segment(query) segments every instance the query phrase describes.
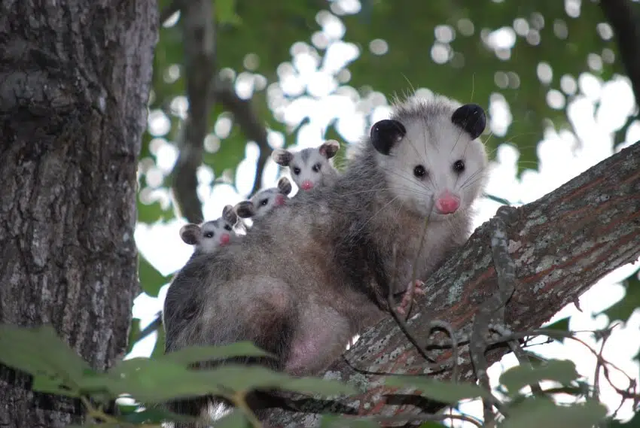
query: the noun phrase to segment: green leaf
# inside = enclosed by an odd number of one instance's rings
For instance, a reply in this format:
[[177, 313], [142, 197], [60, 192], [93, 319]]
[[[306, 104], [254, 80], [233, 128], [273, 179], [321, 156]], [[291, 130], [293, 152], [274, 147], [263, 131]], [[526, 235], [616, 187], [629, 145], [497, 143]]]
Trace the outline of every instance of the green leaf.
[[491, 200], [501, 204], [504, 205], [510, 206], [513, 205], [512, 203], [507, 200], [503, 198], [498, 197], [487, 193], [484, 193], [483, 196]]
[[502, 428], [537, 428], [541, 427], [550, 428], [581, 428], [590, 427], [596, 424], [606, 417], [607, 410], [605, 406], [595, 401], [588, 401], [584, 403], [568, 406], [558, 406], [551, 402], [544, 400], [527, 400], [522, 403], [514, 407], [509, 410], [509, 416], [499, 426]]
[[[569, 331], [569, 325], [570, 317], [567, 317], [545, 326], [542, 327], [545, 329], [563, 331]], [[556, 338], [557, 337], [553, 337], [554, 340], [556, 340], [560, 342], [564, 342], [565, 339], [560, 337]]]
[[0, 362], [6, 365], [30, 374], [35, 377], [33, 389], [39, 392], [41, 387], [43, 392], [63, 392], [67, 395], [74, 396], [73, 391], [77, 392], [77, 386], [85, 372], [91, 372], [89, 365], [83, 360], [64, 342], [59, 338], [52, 326], [48, 325], [30, 328], [20, 327], [5, 324], [0, 326]]
[[357, 393], [354, 387], [335, 380], [329, 380], [308, 377], [296, 378], [259, 366], [244, 366], [231, 364], [208, 371], [200, 371], [201, 375], [210, 379], [210, 382], [214, 382], [222, 389], [228, 391], [248, 391], [256, 389], [262, 389], [277, 388], [282, 390], [304, 394], [331, 395], [347, 395]]
[[165, 350], [166, 336], [164, 328], [158, 328], [157, 331], [156, 341], [154, 345], [154, 348], [151, 355], [151, 358], [158, 358], [165, 355]]
[[121, 419], [127, 422], [137, 424], [157, 424], [166, 421], [184, 422], [187, 423], [197, 421], [197, 418], [178, 414], [162, 408], [152, 408], [141, 411], [129, 413]]
[[420, 390], [420, 395], [444, 403], [453, 405], [464, 399], [468, 399], [480, 397], [491, 399], [491, 394], [479, 386], [469, 383], [457, 383], [447, 382], [415, 376], [405, 376], [399, 377], [395, 376], [386, 378], [385, 385], [390, 386], [415, 389]]
[[141, 286], [147, 295], [154, 297], [157, 297], [161, 287], [170, 281], [170, 277], [166, 277], [161, 274], [139, 253], [139, 278]]
[[439, 428], [444, 426], [446, 425], [435, 422], [427, 422], [425, 423], [421, 424], [419, 428]]
[[252, 427], [244, 413], [238, 410], [235, 410], [230, 413], [226, 415], [222, 418], [216, 421], [215, 428], [248, 428]]
[[136, 343], [137, 343], [138, 339], [137, 339], [140, 333], [140, 320], [133, 318], [128, 337], [127, 348], [127, 354], [129, 354]]
[[635, 416], [625, 423], [623, 423], [617, 420], [612, 420], [608, 422], [606, 426], [609, 428], [640, 428], [640, 412], [638, 412], [633, 415]]
[[257, 347], [252, 343], [248, 341], [244, 341], [227, 345], [215, 346], [193, 346], [163, 355], [158, 357], [157, 360], [175, 363], [180, 365], [189, 366], [194, 363], [220, 359], [224, 359], [236, 357], [265, 357], [276, 358], [275, 355], [266, 352]]
[[516, 394], [522, 387], [545, 380], [549, 380], [558, 382], [562, 384], [567, 384], [577, 379], [579, 375], [576, 370], [575, 365], [572, 361], [564, 360], [549, 360], [548, 362], [535, 368], [525, 365], [519, 365], [511, 368], [504, 372], [500, 377], [500, 383], [506, 387], [510, 394]]
[[626, 290], [625, 295], [621, 300], [602, 312], [608, 316], [610, 323], [616, 320], [627, 321], [635, 310], [640, 307], [640, 279], [637, 278], [640, 271], [636, 271], [623, 281], [622, 284]]

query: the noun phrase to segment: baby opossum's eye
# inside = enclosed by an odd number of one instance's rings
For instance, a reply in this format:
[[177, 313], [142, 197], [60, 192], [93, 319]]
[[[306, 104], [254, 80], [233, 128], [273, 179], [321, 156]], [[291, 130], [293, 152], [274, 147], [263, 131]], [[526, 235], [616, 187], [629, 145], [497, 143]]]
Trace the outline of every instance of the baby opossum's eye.
[[260, 200], [260, 206], [266, 206], [268, 202], [268, 199], [265, 198], [265, 199]]
[[301, 170], [299, 167], [294, 167], [293, 170], [294, 174], [296, 175], [300, 174]]
[[421, 165], [417, 165], [414, 169], [413, 172], [415, 177], [422, 178], [427, 175], [425, 174], [427, 173], [425, 168]]
[[465, 164], [463, 160], [459, 160], [455, 162], [454, 161], [453, 168], [454, 172], [459, 173], [463, 172], [465, 168]]
[[205, 232], [204, 235], [205, 238], [212, 238], [214, 236], [214, 232], [212, 231], [208, 231], [210, 232]]
[[315, 172], [319, 172], [321, 169], [321, 165], [320, 163], [316, 163], [312, 168], [313, 171]]
[[230, 231], [232, 230], [231, 226], [229, 225], [225, 225], [224, 228], [225, 230]]

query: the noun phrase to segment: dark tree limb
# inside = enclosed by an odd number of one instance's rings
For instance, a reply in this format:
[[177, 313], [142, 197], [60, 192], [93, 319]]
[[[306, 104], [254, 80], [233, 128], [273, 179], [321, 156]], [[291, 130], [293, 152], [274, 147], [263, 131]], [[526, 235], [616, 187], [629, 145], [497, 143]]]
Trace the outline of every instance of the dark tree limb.
[[[504, 309], [504, 326], [513, 332], [536, 329], [568, 304], [574, 301], [602, 277], [625, 264], [636, 262], [640, 255], [640, 143], [636, 143], [600, 163], [539, 200], [512, 210], [501, 217], [505, 225], [509, 254], [516, 267], [514, 291]], [[357, 343], [327, 370], [325, 377], [342, 380], [361, 388], [362, 394], [329, 403], [315, 405], [310, 400], [301, 407], [310, 413], [329, 413], [341, 406], [350, 408], [359, 415], [389, 416], [418, 414], [423, 410], [407, 402], [409, 391], [384, 387], [384, 374], [430, 374], [436, 378], [449, 379], [451, 370], [436, 372], [428, 366], [402, 333], [391, 316], [363, 333]], [[489, 221], [475, 231], [465, 246], [452, 255], [433, 276], [425, 281], [426, 296], [418, 298], [417, 314], [406, 323], [416, 337], [427, 340], [432, 320], [442, 320], [449, 323], [460, 335], [470, 336], [480, 307], [500, 291], [490, 245], [493, 231]], [[298, 426], [315, 426], [313, 415], [275, 411], [269, 421], [269, 427]], [[476, 381], [467, 346], [460, 346], [460, 374], [463, 381]], [[510, 350], [507, 346], [487, 352], [487, 363], [493, 363]], [[432, 353], [438, 361], [451, 359], [451, 349]]]
[[640, 17], [637, 12], [637, 8], [628, 0], [600, 0], [600, 6], [606, 18], [612, 27], [615, 35], [622, 62], [631, 81], [637, 106], [640, 106]]
[[233, 114], [235, 121], [247, 138], [253, 141], [258, 145], [260, 152], [257, 163], [255, 180], [250, 194], [252, 194], [262, 187], [262, 177], [266, 163], [272, 151], [268, 143], [267, 136], [267, 130], [252, 107], [250, 100], [244, 100], [239, 97], [230, 83], [221, 79], [216, 79], [213, 92], [212, 99], [221, 102], [223, 106]]
[[215, 72], [215, 34], [213, 0], [192, 0], [185, 3], [181, 9], [181, 20], [185, 58], [187, 96], [189, 101], [188, 117], [184, 124], [179, 145], [180, 152], [172, 173], [172, 188], [174, 197], [183, 216], [190, 222], [199, 223], [203, 222], [202, 205], [197, 195], [197, 170], [202, 163], [204, 147], [203, 143], [208, 131], [208, 121], [212, 102], [209, 97], [212, 79]]
[[[21, 0], [0, 2], [0, 220], [0, 323], [21, 326], [52, 325], [62, 340], [95, 369], [101, 372], [111, 367], [125, 355], [133, 301], [138, 292], [137, 250], [134, 239], [136, 216], [136, 172], [142, 132], [145, 128], [154, 49], [157, 39], [157, 3], [152, 0], [112, 0], [96, 2], [92, 0], [63, 0], [52, 2]], [[80, 401], [32, 391], [32, 378], [0, 364], [0, 428], [59, 427], [82, 423], [85, 417]]]

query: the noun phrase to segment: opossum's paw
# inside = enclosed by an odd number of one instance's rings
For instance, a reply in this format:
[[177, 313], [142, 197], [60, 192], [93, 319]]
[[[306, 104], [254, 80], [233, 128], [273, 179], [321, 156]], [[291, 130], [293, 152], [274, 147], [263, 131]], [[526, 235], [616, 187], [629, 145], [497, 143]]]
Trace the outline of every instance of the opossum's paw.
[[405, 316], [406, 310], [412, 301], [415, 295], [425, 295], [424, 285], [424, 281], [416, 280], [410, 282], [404, 294], [400, 303], [396, 308], [396, 312]]

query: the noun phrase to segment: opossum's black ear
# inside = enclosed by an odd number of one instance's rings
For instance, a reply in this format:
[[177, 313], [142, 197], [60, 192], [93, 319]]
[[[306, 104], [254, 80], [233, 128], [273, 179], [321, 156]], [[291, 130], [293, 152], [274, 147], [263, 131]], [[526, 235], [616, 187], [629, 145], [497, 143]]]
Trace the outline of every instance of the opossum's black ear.
[[478, 104], [466, 104], [455, 110], [451, 118], [453, 123], [461, 127], [474, 139], [481, 135], [486, 126], [486, 116], [484, 110]]
[[223, 208], [223, 212], [222, 215], [223, 219], [233, 225], [237, 222], [238, 217], [232, 205], [227, 205]]
[[195, 245], [199, 243], [201, 238], [201, 231], [200, 226], [192, 223], [183, 226], [180, 230], [180, 235], [182, 240], [187, 244], [191, 245]]
[[292, 191], [292, 186], [290, 180], [286, 177], [281, 177], [277, 183], [277, 187], [280, 193], [287, 195]]
[[336, 155], [340, 147], [340, 145], [338, 141], [334, 140], [329, 140], [325, 142], [319, 147], [319, 153], [328, 159], [329, 159]]
[[244, 218], [249, 218], [254, 216], [255, 214], [255, 208], [253, 203], [249, 201], [242, 201], [237, 204], [234, 208], [235, 211], [239, 217]]
[[272, 152], [271, 156], [274, 161], [278, 164], [282, 166], [288, 166], [290, 162], [291, 162], [293, 158], [293, 154], [290, 152], [286, 150], [282, 149], [276, 149]]
[[388, 155], [392, 147], [406, 135], [406, 129], [403, 124], [395, 120], [383, 120], [374, 124], [371, 129], [370, 134], [371, 143], [377, 151], [384, 155]]

